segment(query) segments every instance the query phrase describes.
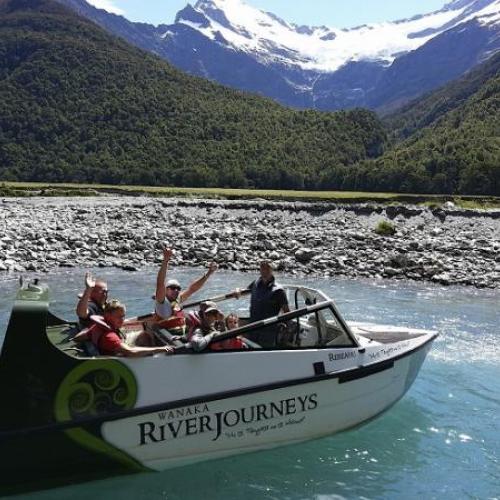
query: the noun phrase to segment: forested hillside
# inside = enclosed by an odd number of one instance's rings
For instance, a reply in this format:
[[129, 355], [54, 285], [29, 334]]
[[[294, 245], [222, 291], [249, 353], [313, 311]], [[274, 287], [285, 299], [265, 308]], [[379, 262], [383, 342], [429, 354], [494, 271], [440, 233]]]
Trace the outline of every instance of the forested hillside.
[[397, 141], [401, 141], [407, 138], [420, 129], [432, 125], [445, 114], [461, 106], [478, 92], [493, 79], [500, 74], [500, 53], [498, 53], [462, 78], [416, 100], [394, 113], [385, 117], [384, 122], [386, 127], [390, 132], [391, 137]]
[[500, 195], [500, 55], [496, 55], [464, 78], [446, 86], [436, 92], [415, 101], [399, 112], [386, 118], [385, 123], [392, 143], [383, 156], [372, 161], [364, 161], [352, 168], [334, 167], [326, 177], [326, 185], [333, 185], [338, 188], [377, 191], [392, 191], [422, 193], [447, 193]]
[[372, 113], [366, 110], [332, 113], [290, 110], [263, 98], [238, 92], [179, 72], [161, 60], [131, 46], [51, 0], [0, 0], [0, 180], [88, 182], [150, 185], [278, 188], [283, 189], [338, 189], [427, 193], [500, 194], [500, 122], [499, 118], [500, 56], [495, 56], [466, 77], [412, 103], [397, 114], [385, 118], [385, 125]]
[[323, 185], [322, 173], [335, 166], [346, 165], [382, 154], [386, 136], [381, 123], [373, 113], [362, 110], [336, 113], [300, 112], [281, 107], [269, 100], [228, 89], [201, 79], [184, 75], [164, 62], [133, 47], [49, 0], [0, 0], [0, 180], [65, 181], [159, 185], [286, 188], [316, 188]]

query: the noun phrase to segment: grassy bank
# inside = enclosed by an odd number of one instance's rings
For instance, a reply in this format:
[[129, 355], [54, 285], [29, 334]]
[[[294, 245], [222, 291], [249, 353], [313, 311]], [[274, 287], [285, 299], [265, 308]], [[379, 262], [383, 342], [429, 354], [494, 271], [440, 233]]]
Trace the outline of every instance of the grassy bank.
[[54, 196], [98, 196], [110, 194], [129, 196], [174, 197], [225, 199], [251, 199], [260, 198], [268, 200], [307, 201], [317, 201], [347, 203], [376, 202], [381, 203], [403, 203], [424, 204], [432, 206], [438, 206], [447, 201], [451, 201], [464, 208], [484, 209], [489, 208], [500, 208], [500, 198], [491, 197], [436, 195], [355, 192], [327, 191], [297, 191], [203, 188], [189, 188], [163, 187], [79, 184], [26, 183], [18, 182], [1, 182], [0, 187], [0, 197]]

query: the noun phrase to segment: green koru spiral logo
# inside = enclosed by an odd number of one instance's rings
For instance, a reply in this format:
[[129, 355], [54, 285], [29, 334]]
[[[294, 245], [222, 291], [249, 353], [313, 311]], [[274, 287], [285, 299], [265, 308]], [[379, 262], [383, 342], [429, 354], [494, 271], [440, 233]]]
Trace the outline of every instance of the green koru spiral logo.
[[55, 413], [58, 421], [65, 421], [94, 416], [126, 410], [134, 407], [137, 399], [137, 386], [135, 378], [131, 371], [122, 363], [112, 360], [94, 360], [81, 363], [67, 375], [58, 390], [55, 403]]

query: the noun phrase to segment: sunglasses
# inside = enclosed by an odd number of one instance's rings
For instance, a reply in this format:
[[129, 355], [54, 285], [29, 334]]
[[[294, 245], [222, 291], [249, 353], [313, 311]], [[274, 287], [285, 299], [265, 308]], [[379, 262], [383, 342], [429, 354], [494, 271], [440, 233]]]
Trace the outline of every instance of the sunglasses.
[[177, 291], [181, 291], [181, 287], [174, 286], [170, 286], [166, 288], [171, 289]]

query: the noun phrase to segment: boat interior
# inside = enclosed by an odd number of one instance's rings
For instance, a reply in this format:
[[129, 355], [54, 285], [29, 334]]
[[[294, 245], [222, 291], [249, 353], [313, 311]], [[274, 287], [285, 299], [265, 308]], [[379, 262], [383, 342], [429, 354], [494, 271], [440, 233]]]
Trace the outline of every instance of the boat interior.
[[[243, 341], [248, 351], [264, 349], [269, 350], [277, 350], [362, 347], [373, 342], [384, 343], [395, 342], [422, 335], [428, 332], [412, 332], [406, 329], [378, 330], [362, 324], [357, 324], [351, 328], [344, 320], [332, 300], [319, 290], [292, 285], [284, 287], [288, 298], [290, 312], [261, 321], [250, 323], [248, 318], [240, 317], [240, 327], [230, 331], [222, 331], [215, 340], [221, 341], [237, 337]], [[72, 339], [79, 330], [75, 322], [65, 321], [49, 313], [49, 318], [46, 330], [50, 342], [68, 355], [80, 357], [94, 357], [99, 354], [92, 346], [73, 343]], [[151, 313], [143, 316], [127, 320], [123, 330], [130, 339], [145, 328], [152, 330], [158, 345], [172, 345], [178, 353], [193, 353], [189, 345], [180, 340], [170, 331], [150, 325]], [[273, 345], [264, 347], [251, 340], [252, 334], [264, 330], [268, 336], [274, 337]], [[219, 349], [215, 351], [207, 349], [204, 354], [227, 351], [231, 349]], [[197, 307], [200, 302], [185, 305], [186, 309]], [[225, 301], [217, 297], [219, 303]]]

